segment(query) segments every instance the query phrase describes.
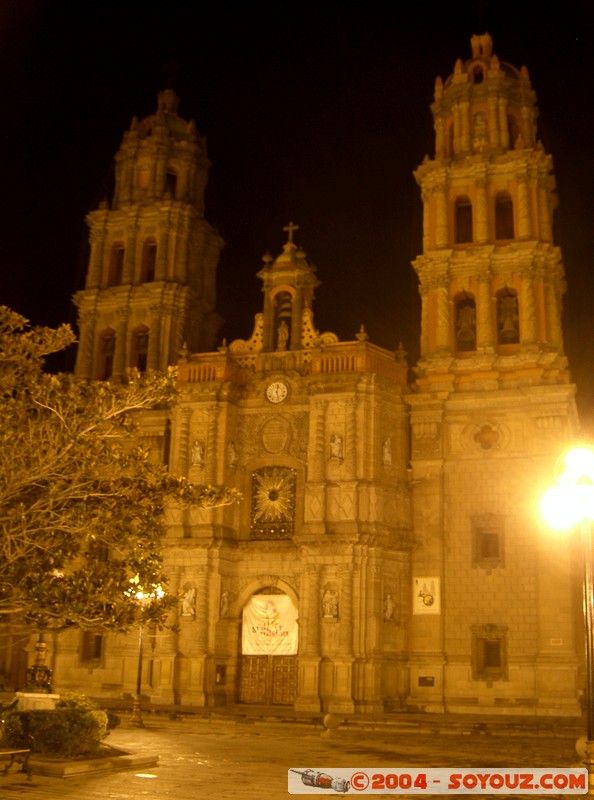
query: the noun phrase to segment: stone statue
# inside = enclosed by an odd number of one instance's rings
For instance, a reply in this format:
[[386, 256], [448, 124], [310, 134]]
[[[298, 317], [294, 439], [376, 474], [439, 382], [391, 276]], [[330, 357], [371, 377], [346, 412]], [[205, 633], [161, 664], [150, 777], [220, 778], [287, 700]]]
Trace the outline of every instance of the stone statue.
[[395, 607], [395, 603], [391, 593], [386, 593], [384, 600], [383, 615], [384, 621], [391, 621], [394, 619]]
[[322, 608], [323, 618], [328, 619], [334, 619], [338, 618], [339, 600], [339, 594], [336, 589], [326, 588], [322, 597]]
[[220, 602], [220, 618], [223, 619], [227, 618], [229, 611], [229, 594], [227, 591], [223, 591], [221, 595]]
[[188, 585], [185, 589], [182, 598], [182, 611], [181, 613], [182, 617], [195, 617], [195, 611], [196, 589], [193, 587]]
[[203, 442], [199, 440], [195, 440], [192, 446], [191, 455], [191, 465], [195, 466], [204, 467], [204, 446]]
[[392, 465], [392, 440], [390, 436], [384, 440], [382, 448], [382, 456], [383, 464], [387, 466]]
[[343, 459], [343, 437], [337, 434], [332, 434], [330, 440], [330, 444], [331, 458], [341, 460]]
[[231, 440], [228, 445], [227, 450], [227, 463], [228, 467], [236, 468], [238, 464], [238, 455], [235, 446], [234, 441]]
[[289, 334], [289, 330], [287, 325], [285, 321], [281, 320], [277, 333], [277, 350], [282, 351], [286, 350]]

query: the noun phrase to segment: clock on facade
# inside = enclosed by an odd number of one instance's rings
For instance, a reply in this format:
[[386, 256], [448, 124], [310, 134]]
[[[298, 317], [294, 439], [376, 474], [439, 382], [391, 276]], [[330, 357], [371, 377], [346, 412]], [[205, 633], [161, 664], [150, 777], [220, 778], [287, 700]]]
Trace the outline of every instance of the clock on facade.
[[287, 384], [280, 380], [278, 381], [274, 381], [269, 384], [266, 389], [266, 397], [270, 403], [281, 403], [288, 397], [288, 389]]

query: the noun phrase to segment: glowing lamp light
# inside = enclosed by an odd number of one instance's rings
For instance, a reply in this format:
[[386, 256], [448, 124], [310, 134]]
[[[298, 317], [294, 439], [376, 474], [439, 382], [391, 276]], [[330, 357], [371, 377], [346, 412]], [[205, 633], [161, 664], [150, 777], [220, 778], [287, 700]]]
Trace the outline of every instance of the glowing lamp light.
[[567, 452], [559, 461], [556, 477], [557, 485], [545, 493], [541, 502], [541, 510], [544, 518], [551, 527], [562, 530], [569, 529], [581, 521], [587, 520], [594, 521], [594, 448], [586, 447], [577, 447]]
[[594, 446], [581, 446], [572, 449], [563, 455], [557, 463], [555, 471], [555, 486], [545, 494], [542, 500], [542, 512], [547, 522], [554, 527], [564, 529], [579, 525], [582, 553], [583, 574], [582, 589], [582, 602], [584, 621], [585, 647], [585, 704], [587, 723], [587, 731], [584, 752], [584, 762], [588, 771], [588, 795], [594, 795], [594, 529], [592, 525], [594, 518]]

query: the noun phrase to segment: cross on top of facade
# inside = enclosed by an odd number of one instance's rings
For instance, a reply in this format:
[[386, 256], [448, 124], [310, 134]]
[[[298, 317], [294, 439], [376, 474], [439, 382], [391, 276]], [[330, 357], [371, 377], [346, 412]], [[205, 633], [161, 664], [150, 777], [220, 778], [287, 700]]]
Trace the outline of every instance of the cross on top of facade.
[[298, 231], [299, 230], [299, 226], [298, 225], [294, 225], [292, 221], [287, 224], [289, 225], [283, 227], [283, 230], [288, 232], [288, 242], [291, 243], [293, 242], [293, 235], [294, 231]]

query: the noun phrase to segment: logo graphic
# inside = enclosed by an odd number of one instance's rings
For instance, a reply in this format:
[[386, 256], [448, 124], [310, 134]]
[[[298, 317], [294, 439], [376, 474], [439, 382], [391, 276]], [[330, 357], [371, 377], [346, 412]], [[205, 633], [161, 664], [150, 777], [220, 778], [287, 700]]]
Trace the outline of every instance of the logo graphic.
[[290, 771], [301, 775], [301, 779], [304, 785], [325, 789], [332, 789], [337, 792], [342, 793], [348, 792], [350, 787], [350, 783], [348, 779], [342, 778], [333, 778], [328, 774], [321, 772], [317, 772], [312, 769], [307, 769], [303, 771], [292, 769]]

